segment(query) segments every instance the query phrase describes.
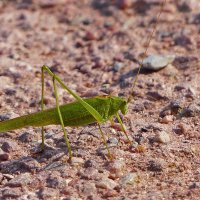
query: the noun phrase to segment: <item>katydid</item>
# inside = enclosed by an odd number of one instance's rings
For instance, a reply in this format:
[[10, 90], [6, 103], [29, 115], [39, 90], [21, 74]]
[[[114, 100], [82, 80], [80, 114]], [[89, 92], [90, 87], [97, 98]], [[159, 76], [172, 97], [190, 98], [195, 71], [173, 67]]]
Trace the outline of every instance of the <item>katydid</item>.
[[[139, 69], [131, 89], [130, 95], [127, 100], [123, 98], [115, 96], [98, 96], [84, 99], [76, 94], [68, 87], [62, 82], [60, 78], [56, 75], [45, 65], [42, 66], [41, 80], [42, 82], [42, 88], [41, 111], [12, 119], [0, 122], [0, 132], [5, 132], [14, 130], [30, 126], [37, 127], [42, 127], [42, 150], [44, 150], [44, 126], [54, 124], [61, 124], [64, 134], [64, 138], [68, 149], [69, 155], [69, 161], [72, 157], [72, 153], [70, 144], [68, 140], [68, 134], [64, 126], [76, 127], [86, 125], [93, 123], [97, 123], [105, 146], [108, 152], [108, 156], [112, 159], [112, 157], [109, 148], [108, 148], [104, 134], [100, 126], [100, 124], [105, 122], [109, 120], [112, 120], [113, 116], [116, 116], [121, 126], [121, 128], [130, 143], [132, 143], [128, 136], [126, 132], [125, 128], [119, 115], [119, 111], [125, 115], [128, 110], [127, 104], [131, 101], [134, 87], [138, 78], [143, 61], [142, 61], [139, 67]], [[55, 97], [56, 99], [56, 107], [50, 109], [44, 110], [44, 72], [46, 71], [52, 77]], [[69, 93], [77, 100], [74, 102], [60, 106], [57, 93], [57, 89], [56, 82], [57, 82]], [[164, 4], [167, 1], [165, 0], [164, 1], [161, 6], [160, 12], [157, 18], [157, 21], [153, 30], [148, 40], [148, 44], [144, 54], [146, 57], [148, 47], [152, 38], [158, 22], [158, 19], [162, 11]]]

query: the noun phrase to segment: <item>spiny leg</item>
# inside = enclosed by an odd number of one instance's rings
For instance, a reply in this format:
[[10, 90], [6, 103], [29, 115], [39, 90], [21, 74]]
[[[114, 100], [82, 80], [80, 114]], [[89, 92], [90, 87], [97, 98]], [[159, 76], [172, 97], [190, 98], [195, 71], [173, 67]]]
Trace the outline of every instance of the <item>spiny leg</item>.
[[66, 129], [65, 129], [63, 120], [59, 105], [59, 102], [57, 93], [57, 89], [55, 81], [55, 78], [53, 77], [54, 95], [55, 93], [56, 100], [56, 104], [57, 110], [59, 117], [60, 121], [64, 134], [65, 141], [69, 152], [69, 158], [70, 156], [69, 160], [73, 159], [72, 158], [72, 153], [70, 144], [68, 138]]
[[99, 123], [97, 123], [98, 125], [98, 127], [100, 131], [104, 144], [105, 145], [108, 152], [108, 155], [111, 160], [112, 160], [112, 156], [109, 149], [106, 141], [105, 136], [101, 128]]
[[118, 113], [117, 112], [116, 116], [121, 126], [122, 130], [126, 136], [126, 137], [130, 144], [132, 143], [127, 134], [125, 128], [121, 119]]
[[[70, 159], [72, 158], [72, 153], [70, 145], [68, 140], [67, 133], [64, 127], [63, 119], [60, 111], [58, 99], [57, 90], [55, 82], [54, 74], [53, 73], [49, 75], [52, 75], [53, 81], [54, 91], [56, 99], [56, 105], [59, 117], [61, 124], [64, 134], [65, 142], [66, 142], [69, 153]], [[42, 82], [42, 93], [41, 106], [43, 112], [44, 109], [44, 71], [46, 70], [43, 66], [42, 68], [42, 72], [41, 76]], [[41, 146], [43, 151], [44, 149], [44, 127], [42, 127], [42, 144]]]
[[[41, 69], [42, 73], [41, 74], [42, 88], [41, 103], [41, 108], [43, 112], [44, 110], [44, 68]], [[42, 125], [41, 135], [42, 133], [42, 142], [41, 147], [43, 151], [44, 149], [44, 145], [45, 147], [44, 142], [44, 128]]]
[[[112, 157], [108, 148], [103, 132], [100, 127], [99, 123], [103, 121], [103, 119], [101, 115], [91, 106], [87, 103], [80, 97], [77, 95], [64, 84], [58, 76], [57, 76], [52, 72], [51, 71], [47, 66], [43, 65], [42, 67], [42, 71], [47, 71], [50, 76], [53, 77], [54, 81], [56, 80], [56, 81], [61, 84], [60, 85], [72, 95], [78, 102], [82, 104], [83, 108], [84, 106], [85, 108], [96, 120], [99, 126], [100, 132], [104, 141], [104, 143], [108, 151], [109, 157], [112, 158]], [[62, 118], [62, 115], [60, 115], [61, 117], [59, 118]], [[63, 127], [63, 131], [65, 130]], [[65, 133], [65, 135], [66, 135], [68, 134]], [[59, 104], [58, 107], [59, 109]], [[69, 146], [68, 149], [69, 151]], [[66, 138], [68, 137], [64, 136], [66, 137]], [[64, 125], [63, 126], [64, 128]], [[67, 144], [67, 141], [66, 142]], [[70, 149], [71, 151], [71, 148]]]

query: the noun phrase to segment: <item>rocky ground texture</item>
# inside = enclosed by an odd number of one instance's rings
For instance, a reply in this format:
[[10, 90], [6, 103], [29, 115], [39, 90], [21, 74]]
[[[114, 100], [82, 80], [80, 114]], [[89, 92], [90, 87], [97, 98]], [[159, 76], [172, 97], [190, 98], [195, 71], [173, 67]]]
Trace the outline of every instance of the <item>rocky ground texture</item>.
[[[153, 59], [162, 66], [157, 55], [163, 55], [163, 59], [173, 58], [170, 62], [158, 69], [146, 66], [142, 69], [133, 93], [134, 99], [129, 105], [128, 114], [121, 116], [132, 141], [130, 146], [119, 127], [119, 123], [115, 120], [115, 125], [112, 129], [109, 122], [102, 125], [107, 137], [107, 141], [114, 158], [113, 162], [109, 160], [98, 130], [95, 125], [73, 128], [67, 127], [74, 157], [71, 163], [67, 163], [68, 153], [63, 137], [63, 133], [60, 126], [51, 126], [45, 127], [46, 148], [43, 154], [33, 154], [40, 147], [41, 139], [40, 128], [34, 128], [30, 127], [0, 134], [0, 199], [81, 199], [114, 199], [118, 200], [141, 199], [199, 199], [200, 193], [200, 67], [199, 58], [200, 50], [200, 0], [183, 0], [177, 1], [167, 0], [148, 51], [148, 61], [154, 65]], [[160, 10], [161, 0], [86, 0], [82, 1], [70, 0], [5, 0], [0, 2], [0, 121], [5, 120], [41, 110], [41, 66], [46, 63], [54, 73], [58, 74], [69, 87], [82, 97], [87, 97], [102, 94], [119, 95], [127, 98], [140, 61], [145, 49], [147, 39], [156, 21], [156, 17]], [[52, 87], [52, 79], [46, 74], [45, 89], [45, 108], [55, 106], [55, 100]], [[63, 89], [59, 88], [59, 98], [61, 103], [73, 102], [73, 97], [67, 94]]]

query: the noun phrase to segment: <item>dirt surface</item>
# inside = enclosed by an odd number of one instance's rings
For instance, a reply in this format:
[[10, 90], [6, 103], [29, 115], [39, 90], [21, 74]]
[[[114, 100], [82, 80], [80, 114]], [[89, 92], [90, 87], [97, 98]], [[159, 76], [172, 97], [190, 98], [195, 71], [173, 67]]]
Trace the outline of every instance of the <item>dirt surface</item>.
[[[95, 125], [75, 128], [67, 127], [74, 157], [71, 164], [65, 162], [68, 158], [67, 148], [64, 142], [63, 133], [60, 126], [45, 126], [46, 148], [43, 154], [35, 154], [41, 143], [41, 129], [31, 127], [0, 134], [0, 193], [1, 199], [95, 199], [115, 199], [119, 200], [138, 199], [199, 199], [200, 193], [200, 78], [199, 50], [200, 46], [200, 5], [199, 0], [183, 1], [168, 1], [165, 5], [153, 39], [147, 54], [176, 55], [173, 63], [158, 71], [148, 71], [143, 69], [140, 74], [133, 94], [135, 99], [129, 104], [128, 113], [122, 117], [129, 135], [132, 140], [132, 145], [128, 144], [116, 120], [115, 127], [111, 129], [109, 121], [102, 125], [103, 129], [107, 136], [109, 146], [114, 158], [113, 162], [109, 160], [98, 130]], [[111, 1], [101, 0], [86, 0], [82, 1], [68, 0], [23, 0], [13, 1], [0, 1], [0, 121], [41, 110], [41, 65], [46, 64], [72, 89], [82, 97], [88, 97], [103, 93], [123, 96], [127, 98], [141, 58], [145, 48], [145, 43], [155, 23], [156, 17], [160, 9], [161, 0], [115, 0]], [[45, 89], [45, 108], [55, 106], [55, 100], [52, 87], [52, 79], [46, 74]], [[59, 88], [59, 98], [61, 103], [73, 102], [73, 97], [67, 94], [63, 89]]]

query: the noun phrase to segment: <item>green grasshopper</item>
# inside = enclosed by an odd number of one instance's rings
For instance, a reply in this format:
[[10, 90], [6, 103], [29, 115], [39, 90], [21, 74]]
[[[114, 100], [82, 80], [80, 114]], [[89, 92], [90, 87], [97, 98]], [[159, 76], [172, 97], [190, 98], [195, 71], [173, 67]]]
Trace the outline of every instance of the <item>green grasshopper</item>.
[[[44, 139], [44, 126], [49, 125], [55, 124], [56, 125], [61, 124], [64, 134], [64, 138], [68, 149], [69, 155], [69, 160], [73, 159], [72, 158], [72, 152], [70, 144], [68, 138], [68, 134], [64, 126], [76, 127], [86, 125], [93, 123], [97, 123], [101, 135], [105, 146], [108, 152], [109, 159], [113, 159], [109, 149], [103, 132], [100, 125], [101, 124], [109, 120], [112, 122], [112, 117], [116, 116], [127, 139], [131, 143], [121, 119], [119, 115], [119, 110], [124, 116], [128, 110], [128, 103], [133, 99], [132, 94], [140, 72], [144, 58], [142, 59], [138, 72], [134, 81], [133, 82], [130, 94], [127, 100], [123, 98], [114, 96], [99, 96], [88, 98], [83, 99], [72, 91], [69, 87], [66, 86], [60, 78], [56, 75], [45, 65], [42, 66], [41, 78], [42, 84], [42, 92], [41, 107], [42, 111], [27, 115], [4, 121], [0, 122], [0, 132], [5, 132], [14, 130], [30, 126], [37, 127], [42, 127], [42, 142], [41, 147], [43, 151], [45, 146]], [[44, 72], [46, 71], [52, 77], [55, 97], [56, 99], [56, 107], [50, 109], [44, 110]], [[74, 102], [60, 106], [58, 99], [56, 81], [70, 94], [77, 100]], [[147, 54], [147, 50], [156, 28], [157, 23], [164, 6], [166, 0], [162, 3], [159, 15], [157, 17], [157, 21], [149, 38], [147, 47], [145, 51], [144, 56], [145, 57]]]

